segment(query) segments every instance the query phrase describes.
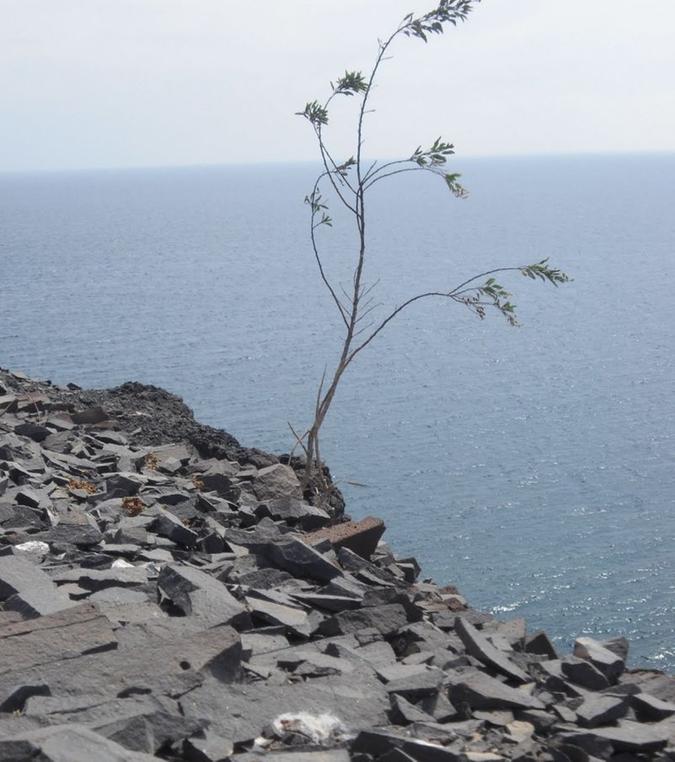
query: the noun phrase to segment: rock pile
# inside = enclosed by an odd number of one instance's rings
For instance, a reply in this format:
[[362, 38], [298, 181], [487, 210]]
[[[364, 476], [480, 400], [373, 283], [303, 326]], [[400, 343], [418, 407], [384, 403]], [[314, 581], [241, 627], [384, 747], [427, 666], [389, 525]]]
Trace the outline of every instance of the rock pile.
[[500, 621], [470, 608], [456, 589], [418, 580], [419, 568], [414, 558], [397, 558], [381, 540], [385, 525], [375, 517], [352, 523], [305, 500], [294, 470], [274, 457], [241, 447], [230, 435], [200, 427], [176, 398], [155, 388], [129, 384], [107, 393], [57, 388], [0, 371], [0, 760], [69, 762], [171, 760], [206, 762], [442, 762], [446, 760], [585, 762], [591, 760], [673, 759], [675, 744], [675, 680], [659, 672], [626, 670], [627, 642], [620, 638], [605, 643], [579, 637], [571, 655], [559, 656], [544, 632], [528, 634], [524, 620]]

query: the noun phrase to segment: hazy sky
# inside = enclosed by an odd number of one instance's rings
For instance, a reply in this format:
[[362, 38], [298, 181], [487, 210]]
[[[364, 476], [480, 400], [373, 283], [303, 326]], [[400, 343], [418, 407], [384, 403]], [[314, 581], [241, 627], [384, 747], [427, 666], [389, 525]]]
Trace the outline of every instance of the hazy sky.
[[[0, 0], [0, 170], [199, 164], [316, 158], [309, 126], [293, 114], [306, 100], [327, 94], [327, 83], [348, 68], [367, 68], [374, 57], [377, 37], [385, 35], [408, 11], [428, 11], [434, 0], [259, 0], [255, 3], [230, 0]], [[377, 111], [369, 117], [366, 154], [385, 157], [403, 155], [441, 134], [454, 142], [460, 155], [513, 154], [608, 151], [675, 151], [675, 0], [483, 0], [467, 23], [426, 45], [416, 40], [401, 40], [382, 73], [373, 103]], [[349, 154], [350, 104], [346, 99], [334, 112], [329, 136]]]

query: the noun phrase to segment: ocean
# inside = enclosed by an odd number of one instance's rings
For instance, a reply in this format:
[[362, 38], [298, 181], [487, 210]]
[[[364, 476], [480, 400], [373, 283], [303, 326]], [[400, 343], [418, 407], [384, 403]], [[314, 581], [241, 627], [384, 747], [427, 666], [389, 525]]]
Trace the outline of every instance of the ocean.
[[[457, 585], [472, 605], [506, 618], [527, 617], [530, 630], [545, 628], [565, 651], [579, 634], [629, 637], [632, 665], [675, 671], [675, 154], [481, 159], [452, 159], [472, 195], [458, 202], [435, 177], [400, 175], [375, 187], [370, 201], [368, 278], [382, 314], [416, 292], [450, 287], [485, 269], [531, 263], [547, 257], [575, 280], [557, 289], [514, 275], [501, 281], [512, 292], [522, 325], [513, 329], [498, 314], [481, 321], [457, 304], [431, 300], [414, 305], [378, 337], [348, 371], [325, 426], [322, 451], [355, 516], [382, 515], [388, 528], [385, 538], [399, 555], [416, 555], [426, 577]], [[201, 421], [227, 429], [246, 445], [287, 453], [293, 441], [288, 425], [308, 425], [321, 372], [336, 359], [341, 325], [316, 270], [308, 240], [308, 210], [303, 201], [316, 167], [300, 164], [0, 175], [0, 365], [57, 382], [103, 387], [138, 379], [181, 394]], [[354, 235], [333, 202], [334, 228], [321, 231], [320, 241], [330, 276], [348, 287], [354, 256]]]

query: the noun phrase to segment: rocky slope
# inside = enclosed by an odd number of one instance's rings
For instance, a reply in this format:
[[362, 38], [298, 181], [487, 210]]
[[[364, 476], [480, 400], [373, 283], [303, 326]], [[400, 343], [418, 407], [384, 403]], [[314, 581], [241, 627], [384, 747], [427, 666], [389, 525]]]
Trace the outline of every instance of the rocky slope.
[[305, 501], [294, 470], [273, 456], [241, 447], [231, 435], [197, 424], [181, 400], [155, 387], [130, 384], [106, 392], [59, 388], [0, 370], [0, 760], [78, 762], [164, 759], [233, 762], [414, 762], [528, 760], [567, 762], [594, 760], [673, 759], [675, 749], [675, 680], [659, 672], [626, 670], [627, 643], [621, 637], [606, 643], [579, 637], [571, 654], [559, 656], [544, 632], [528, 633], [524, 620], [502, 622], [470, 608], [455, 589], [420, 580], [416, 560], [398, 557], [380, 540], [385, 527], [380, 519], [347, 522], [338, 501], [328, 512]]

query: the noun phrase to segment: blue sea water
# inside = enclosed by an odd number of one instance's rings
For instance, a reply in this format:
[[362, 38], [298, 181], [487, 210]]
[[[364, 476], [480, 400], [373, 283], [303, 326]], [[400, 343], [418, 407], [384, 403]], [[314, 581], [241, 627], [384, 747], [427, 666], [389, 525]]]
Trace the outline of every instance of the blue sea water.
[[[472, 604], [507, 617], [526, 616], [531, 629], [544, 628], [566, 649], [578, 633], [624, 634], [632, 640], [632, 664], [675, 670], [675, 315], [675, 155], [454, 160], [472, 196], [456, 202], [431, 177], [395, 177], [373, 190], [369, 221], [371, 244], [366, 274], [385, 310], [418, 291], [452, 286], [481, 270], [549, 258], [575, 279], [557, 290], [516, 276], [505, 279], [524, 325], [513, 329], [497, 316], [482, 322], [457, 305], [432, 300], [416, 305], [390, 326], [350, 369], [327, 422], [322, 449], [356, 517], [379, 514], [387, 521], [389, 542], [400, 555], [416, 554], [426, 576], [458, 585]], [[340, 324], [318, 279], [307, 237], [307, 210], [302, 203], [314, 173], [310, 164], [0, 176], [0, 365], [59, 382], [104, 387], [133, 379], [159, 384], [185, 397], [201, 420], [227, 429], [244, 443], [283, 452], [293, 443], [287, 424], [306, 425], [323, 366], [335, 360]], [[355, 247], [343, 215], [334, 212], [337, 224], [321, 238], [330, 275], [347, 286]]]

